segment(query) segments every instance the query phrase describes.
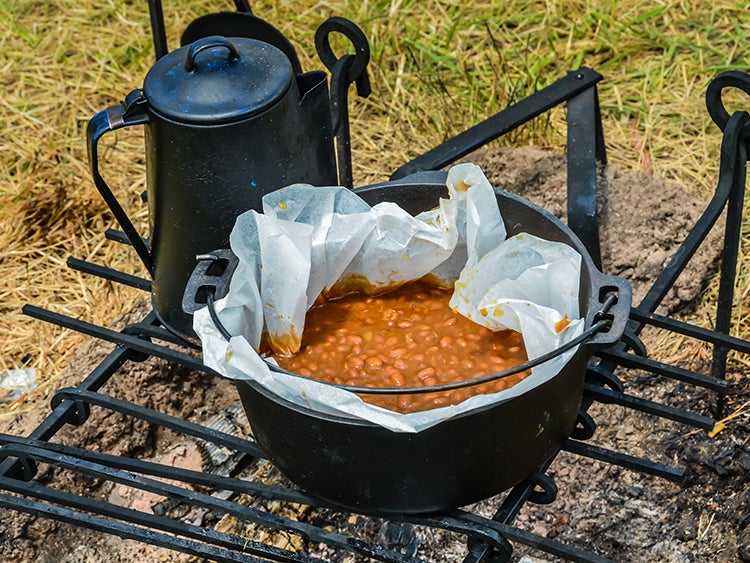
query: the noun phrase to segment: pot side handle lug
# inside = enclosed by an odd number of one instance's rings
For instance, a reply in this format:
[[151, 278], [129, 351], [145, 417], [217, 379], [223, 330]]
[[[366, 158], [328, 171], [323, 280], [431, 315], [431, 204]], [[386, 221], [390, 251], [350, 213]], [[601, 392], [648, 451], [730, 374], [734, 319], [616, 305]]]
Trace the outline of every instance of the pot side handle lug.
[[[598, 321], [604, 319], [610, 322], [608, 327], [595, 333], [583, 346], [592, 349], [592, 351], [604, 349], [617, 343], [623, 335], [630, 316], [632, 297], [632, 290], [630, 284], [623, 278], [615, 276], [609, 276], [594, 270], [592, 274], [592, 291], [585, 326], [589, 327]], [[607, 311], [602, 312], [602, 306], [610, 296], [614, 296], [614, 302]]]
[[237, 256], [229, 249], [218, 249], [209, 253], [196, 256], [197, 263], [187, 282], [185, 291], [183, 295], [182, 308], [185, 313], [192, 314], [208, 304], [209, 296], [213, 300], [219, 300], [227, 295], [233, 274], [239, 263]]

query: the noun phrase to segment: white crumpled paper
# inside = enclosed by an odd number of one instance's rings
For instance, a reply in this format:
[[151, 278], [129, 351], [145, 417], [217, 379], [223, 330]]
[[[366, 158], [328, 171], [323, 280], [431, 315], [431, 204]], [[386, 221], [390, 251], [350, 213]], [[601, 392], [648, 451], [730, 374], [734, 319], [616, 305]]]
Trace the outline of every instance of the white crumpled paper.
[[17, 400], [37, 387], [37, 383], [36, 379], [37, 373], [35, 368], [25, 368], [13, 369], [6, 371], [0, 372], [0, 402], [11, 402]]
[[322, 412], [367, 420], [395, 431], [417, 432], [471, 409], [516, 397], [555, 376], [575, 353], [573, 349], [533, 369], [531, 375], [513, 387], [491, 395], [476, 395], [459, 404], [406, 415], [368, 404], [353, 393], [316, 381], [272, 372], [256, 351], [265, 337], [276, 352], [287, 354], [299, 350], [306, 312], [321, 294], [332, 290], [342, 280], [366, 280], [370, 290], [380, 290], [428, 275], [446, 286], [456, 283], [450, 306], [475, 321], [494, 330], [509, 328], [521, 331], [531, 360], [578, 336], [583, 330], [583, 319], [579, 318], [578, 299], [581, 256], [568, 246], [521, 233], [506, 240], [506, 232], [493, 189], [478, 166], [463, 163], [450, 169], [447, 180], [447, 198], [441, 199], [439, 208], [413, 217], [392, 202], [370, 206], [349, 189], [296, 184], [264, 196], [262, 214], [251, 210], [238, 218], [230, 237], [230, 246], [239, 259], [227, 296], [214, 304], [220, 320], [233, 337], [227, 342], [218, 331], [205, 307], [194, 314], [194, 328], [202, 342], [204, 364], [231, 379], [254, 380], [288, 401]]

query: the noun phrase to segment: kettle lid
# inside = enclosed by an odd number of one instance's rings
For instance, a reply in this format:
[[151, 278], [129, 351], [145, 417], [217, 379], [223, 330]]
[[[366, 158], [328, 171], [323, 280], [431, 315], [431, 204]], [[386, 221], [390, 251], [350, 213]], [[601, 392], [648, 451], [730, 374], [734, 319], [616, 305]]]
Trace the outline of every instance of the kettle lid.
[[293, 73], [291, 63], [281, 50], [267, 43], [247, 38], [208, 36], [175, 50], [160, 58], [148, 72], [144, 81], [143, 92], [153, 110], [167, 118], [186, 123], [205, 124], [224, 124], [245, 119], [270, 107], [283, 97], [292, 81]]

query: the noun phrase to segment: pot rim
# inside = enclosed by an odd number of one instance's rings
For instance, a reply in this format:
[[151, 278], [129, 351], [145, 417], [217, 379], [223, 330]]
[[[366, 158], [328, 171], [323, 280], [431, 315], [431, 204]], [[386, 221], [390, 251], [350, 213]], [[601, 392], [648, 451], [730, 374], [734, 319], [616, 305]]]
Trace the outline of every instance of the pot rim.
[[[411, 435], [412, 433], [397, 432], [377, 423], [358, 418], [351, 418], [320, 411], [294, 403], [270, 391], [258, 382], [251, 379], [232, 379], [235, 385], [245, 384], [268, 399], [286, 408], [319, 420], [349, 425], [383, 430], [397, 434]], [[448, 423], [470, 417], [493, 409], [514, 401], [523, 399], [533, 392], [537, 392], [557, 379], [563, 371], [567, 369], [575, 361], [580, 361], [582, 357], [591, 355], [581, 346], [576, 352], [560, 370], [557, 374], [550, 379], [532, 388], [518, 396], [480, 406], [456, 415], [451, 416], [428, 428], [417, 433], [428, 432]]]
[[[554, 225], [568, 240], [563, 242], [578, 252], [585, 264], [581, 272], [582, 278], [586, 281], [590, 295], [594, 295], [602, 286], [602, 280], [612, 279], [599, 271], [582, 242], [568, 226], [547, 210], [515, 194], [495, 188], [495, 193], [518, 204], [526, 207]], [[320, 420], [356, 426], [387, 429], [376, 423], [357, 418], [327, 413], [295, 403], [277, 395], [267, 389], [261, 384], [253, 380], [234, 380], [236, 385], [244, 383], [267, 398], [285, 407]], [[414, 174], [400, 180], [363, 186], [352, 190], [361, 196], [367, 192], [397, 186], [404, 188], [423, 186], [445, 188], [445, 178], [448, 173], [441, 171], [428, 171]], [[531, 393], [543, 388], [557, 377], [574, 362], [590, 358], [592, 351], [587, 341], [582, 343], [576, 351], [555, 376], [518, 396], [480, 406], [451, 417], [443, 422], [465, 418], [498, 407], [511, 401], [520, 399]], [[591, 327], [594, 321], [591, 309], [591, 298], [583, 313], [585, 330]]]

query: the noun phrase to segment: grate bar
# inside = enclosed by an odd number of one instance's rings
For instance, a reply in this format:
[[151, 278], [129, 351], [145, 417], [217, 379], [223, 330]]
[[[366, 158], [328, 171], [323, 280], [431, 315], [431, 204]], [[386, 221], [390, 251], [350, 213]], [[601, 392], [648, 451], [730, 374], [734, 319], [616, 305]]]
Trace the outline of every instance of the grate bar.
[[712, 344], [724, 346], [743, 353], [750, 354], [750, 342], [727, 334], [723, 334], [710, 329], [699, 327], [676, 319], [672, 319], [655, 313], [645, 312], [637, 308], [632, 308], [629, 316], [633, 319], [657, 328], [663, 329]]
[[[136, 355], [132, 349], [118, 347], [95, 367], [93, 371], [77, 386], [81, 389], [99, 389], [126, 361], [134, 359]], [[30, 439], [46, 440], [52, 437], [66, 424], [74, 418], [77, 406], [71, 402], [64, 402], [52, 409], [52, 411], [29, 435]], [[0, 476], [12, 474], [22, 470], [14, 463], [10, 461], [0, 463]], [[152, 319], [156, 316], [152, 313], [145, 318]]]
[[597, 209], [598, 172], [597, 163], [606, 163], [606, 152], [603, 135], [598, 96], [596, 86], [592, 86], [569, 99], [567, 109], [567, 128], [568, 136], [566, 145], [567, 153], [567, 222], [575, 234], [581, 239], [598, 269], [602, 270], [599, 225]]
[[24, 314], [65, 328], [69, 328], [78, 332], [128, 348], [132, 350], [180, 364], [188, 368], [210, 374], [217, 375], [210, 368], [206, 367], [200, 359], [191, 355], [159, 345], [135, 336], [109, 329], [35, 306], [27, 304], [22, 307]]
[[[220, 548], [264, 556], [285, 563], [321, 563], [320, 560], [304, 556], [245, 538], [186, 523], [181, 521], [154, 515], [105, 502], [42, 486], [33, 482], [16, 482], [12, 479], [0, 479], [0, 488], [48, 502], [83, 511], [110, 519], [115, 519], [123, 527], [129, 526], [133, 533], [133, 538], [143, 541], [138, 534], [144, 528], [166, 532], [201, 542], [205, 542]], [[184, 551], [177, 546], [168, 543], [160, 546]], [[170, 536], [171, 540], [178, 539]]]
[[259, 446], [254, 442], [244, 439], [210, 428], [109, 396], [76, 388], [65, 388], [56, 392], [51, 402], [54, 407], [65, 399], [98, 406], [130, 416], [211, 442], [223, 445], [242, 453], [257, 457], [265, 457]]
[[180, 481], [196, 485], [248, 495], [269, 500], [278, 500], [318, 507], [332, 508], [332, 505], [301, 491], [218, 475], [169, 466], [145, 460], [128, 458], [75, 447], [14, 436], [0, 433], [0, 445], [10, 444], [31, 446], [45, 449], [51, 452], [88, 461], [116, 469]]
[[639, 397], [585, 383], [583, 391], [602, 403], [615, 404], [685, 424], [708, 431], [713, 430], [716, 422], [713, 418], [655, 402]]
[[40, 517], [53, 519], [62, 522], [89, 529], [98, 532], [102, 532], [117, 536], [124, 539], [130, 539], [208, 559], [225, 563], [262, 563], [268, 559], [262, 560], [248, 555], [227, 550], [163, 533], [144, 527], [138, 527], [80, 512], [60, 507], [0, 493], [0, 506]]
[[[478, 515], [463, 511], [455, 511], [454, 514], [460, 519], [473, 524], [495, 529], [507, 539], [547, 553], [561, 557], [568, 561], [579, 563], [615, 563], [610, 560], [589, 552], [532, 533], [509, 525], [482, 517]], [[448, 520], [454, 516], [447, 516]]]
[[644, 370], [659, 375], [716, 391], [726, 391], [731, 384], [728, 381], [703, 374], [647, 358], [626, 353], [616, 349], [611, 348], [596, 354], [601, 358], [615, 362], [616, 364], [627, 368]]
[[152, 287], [152, 282], [146, 279], [83, 260], [72, 257], [69, 257], [66, 262], [67, 266], [74, 270], [89, 274], [134, 288], [150, 292]]
[[684, 470], [633, 456], [575, 440], [569, 438], [563, 443], [562, 450], [586, 457], [613, 464], [629, 469], [659, 477], [675, 482], [679, 482], [684, 477]]
[[144, 339], [149, 338], [154, 338], [183, 347], [187, 347], [199, 350], [201, 347], [189, 341], [184, 338], [155, 325], [140, 323], [135, 323], [124, 328], [121, 333], [134, 335]]
[[590, 88], [603, 79], [602, 75], [590, 68], [582, 67], [577, 70], [568, 72], [566, 76], [522, 99], [503, 110], [399, 167], [391, 176], [392, 181], [420, 171], [441, 169], [473, 151]]
[[[529, 498], [534, 487], [534, 485], [527, 480], [513, 487], [503, 501], [499, 508], [493, 516], [493, 521], [509, 524], [515, 517]], [[464, 558], [463, 563], [482, 563], [486, 561], [492, 548], [486, 543], [480, 542], [469, 543], [469, 551], [466, 557]]]
[[0, 456], [12, 456], [20, 458], [29, 458], [92, 476], [146, 491], [218, 512], [232, 515], [237, 518], [263, 526], [290, 533], [318, 542], [355, 552], [386, 562], [411, 563], [424, 563], [422, 560], [404, 556], [403, 554], [315, 526], [221, 499], [174, 485], [79, 459], [50, 452], [43, 449], [25, 446], [9, 445], [0, 449]]

